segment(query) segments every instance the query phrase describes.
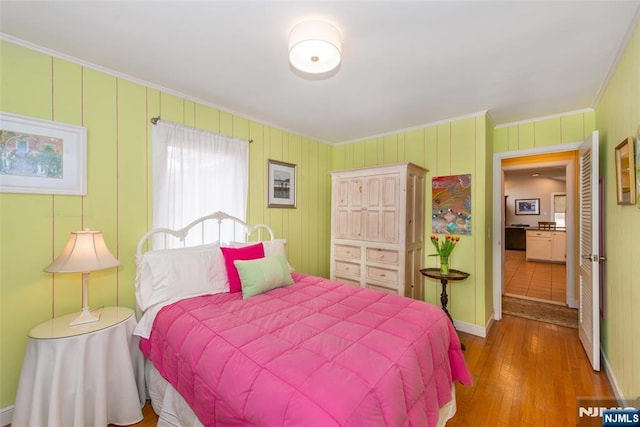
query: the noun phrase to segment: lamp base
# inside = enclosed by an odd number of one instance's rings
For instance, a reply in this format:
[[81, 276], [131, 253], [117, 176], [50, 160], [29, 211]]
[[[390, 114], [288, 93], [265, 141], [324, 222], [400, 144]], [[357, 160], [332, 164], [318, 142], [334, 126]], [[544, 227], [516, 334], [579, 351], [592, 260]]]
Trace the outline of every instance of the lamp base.
[[97, 316], [91, 313], [88, 309], [89, 308], [84, 308], [82, 312], [71, 322], [70, 321], [69, 326], [76, 326], [99, 321], [99, 316]]

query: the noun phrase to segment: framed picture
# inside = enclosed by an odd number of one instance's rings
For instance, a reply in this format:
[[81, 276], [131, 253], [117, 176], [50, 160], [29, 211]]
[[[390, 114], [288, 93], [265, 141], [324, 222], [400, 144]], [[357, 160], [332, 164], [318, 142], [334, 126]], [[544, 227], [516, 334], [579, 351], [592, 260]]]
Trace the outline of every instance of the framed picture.
[[86, 195], [86, 128], [7, 113], [0, 112], [0, 192], [14, 193], [61, 194], [72, 195]]
[[533, 199], [515, 199], [515, 215], [539, 215], [540, 205], [540, 198], [535, 198]]
[[463, 174], [461, 175], [441, 176], [432, 178], [432, 233], [471, 235], [471, 223], [472, 219], [471, 202], [471, 174]]
[[617, 204], [624, 205], [635, 204], [636, 200], [635, 175], [635, 168], [634, 141], [631, 135], [615, 147], [616, 185], [617, 193]]
[[268, 159], [268, 173], [267, 186], [268, 200], [267, 207], [296, 208], [296, 165]]

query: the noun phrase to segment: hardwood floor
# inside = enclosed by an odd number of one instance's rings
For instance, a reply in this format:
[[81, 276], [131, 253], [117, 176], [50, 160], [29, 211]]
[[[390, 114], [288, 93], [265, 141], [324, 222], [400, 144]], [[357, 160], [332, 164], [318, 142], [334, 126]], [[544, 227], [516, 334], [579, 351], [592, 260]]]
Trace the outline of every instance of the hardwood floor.
[[459, 335], [466, 346], [465, 358], [474, 378], [474, 384], [471, 388], [456, 384], [457, 402], [457, 412], [454, 418], [447, 423], [447, 427], [470, 426], [576, 426], [577, 397], [613, 397], [614, 395], [604, 372], [594, 372], [579, 341], [577, 330], [513, 316], [505, 315], [502, 320], [494, 324], [486, 339], [463, 333]]
[[[460, 332], [460, 339], [466, 346], [465, 357], [474, 379], [474, 385], [470, 387], [456, 384], [457, 402], [457, 414], [447, 423], [447, 427], [474, 426], [576, 426], [577, 397], [614, 397], [605, 373], [593, 371], [579, 342], [577, 330], [513, 316], [505, 315], [501, 321], [494, 323], [486, 339]], [[144, 420], [134, 426], [141, 427], [156, 427], [157, 417], [148, 402], [144, 409]]]

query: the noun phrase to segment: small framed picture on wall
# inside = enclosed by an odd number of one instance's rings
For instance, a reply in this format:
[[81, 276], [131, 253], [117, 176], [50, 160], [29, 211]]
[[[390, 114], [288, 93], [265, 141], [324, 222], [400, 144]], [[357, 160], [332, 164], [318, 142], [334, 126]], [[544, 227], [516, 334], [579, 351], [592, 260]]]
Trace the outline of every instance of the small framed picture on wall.
[[271, 208], [296, 208], [296, 165], [268, 159], [268, 176], [267, 183], [268, 201], [267, 206]]
[[87, 195], [87, 128], [4, 112], [0, 112], [0, 192], [11, 193], [55, 194], [66, 195]]
[[515, 199], [515, 215], [540, 215], [540, 198], [534, 198], [532, 199]]

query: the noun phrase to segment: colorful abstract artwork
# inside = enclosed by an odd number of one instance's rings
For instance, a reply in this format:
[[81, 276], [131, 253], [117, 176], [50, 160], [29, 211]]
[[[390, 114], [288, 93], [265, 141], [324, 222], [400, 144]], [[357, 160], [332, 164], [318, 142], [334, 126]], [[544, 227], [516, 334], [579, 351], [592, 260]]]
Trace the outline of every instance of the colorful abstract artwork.
[[464, 175], [457, 175], [437, 177], [432, 177], [432, 234], [445, 233], [471, 235], [471, 174]]

